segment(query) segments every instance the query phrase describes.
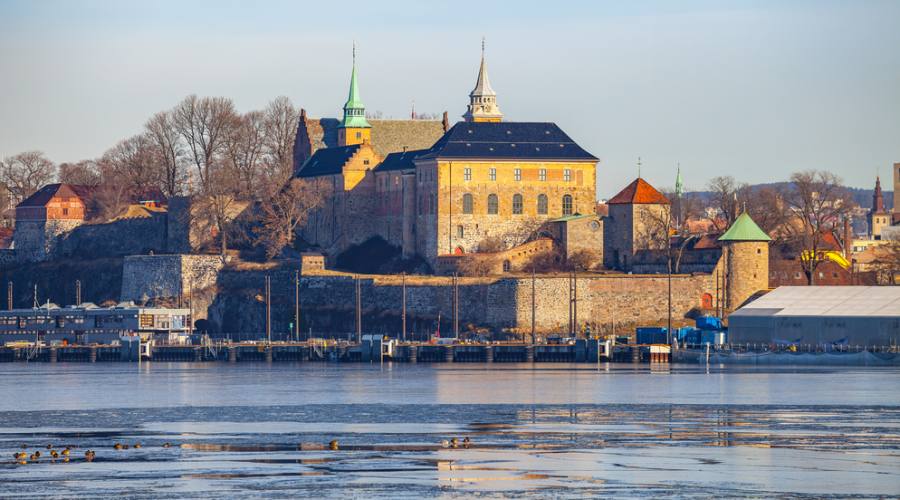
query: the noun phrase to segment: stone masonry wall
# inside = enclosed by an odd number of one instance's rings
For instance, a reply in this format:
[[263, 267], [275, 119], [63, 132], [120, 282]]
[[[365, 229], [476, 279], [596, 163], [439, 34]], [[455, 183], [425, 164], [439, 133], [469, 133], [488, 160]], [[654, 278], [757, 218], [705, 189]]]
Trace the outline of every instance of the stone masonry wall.
[[[584, 274], [577, 279], [579, 332], [588, 324], [594, 332], [605, 331], [615, 322], [621, 332], [624, 326], [666, 324], [667, 281], [665, 276], [615, 275]], [[272, 277], [273, 332], [287, 332], [294, 319], [294, 269], [287, 266], [263, 271], [224, 271], [220, 273], [218, 287], [221, 291], [210, 306], [209, 319], [219, 332], [260, 332], [264, 330], [264, 306], [263, 295], [265, 275]], [[461, 331], [477, 328], [522, 333], [530, 331], [532, 286], [530, 277], [499, 278], [459, 278], [459, 322]], [[346, 335], [355, 333], [355, 278], [350, 275], [303, 275], [300, 286], [301, 330], [305, 333], [312, 329], [314, 335]], [[447, 336], [452, 329], [453, 313], [453, 286], [450, 278], [414, 276], [406, 278], [407, 300], [407, 330], [421, 338], [434, 330], [440, 315], [441, 330]], [[362, 276], [361, 281], [361, 305], [363, 313], [363, 331], [399, 335], [401, 322], [401, 276]], [[544, 276], [535, 279], [535, 322], [537, 331], [565, 333], [568, 323], [568, 276]], [[673, 279], [673, 316], [677, 322], [700, 307], [702, 294], [715, 292], [711, 275], [675, 275]]]
[[208, 306], [214, 299], [217, 292], [216, 286], [219, 272], [223, 265], [220, 256], [202, 255], [172, 254], [174, 255], [152, 255], [130, 256], [124, 258], [122, 274], [121, 300], [144, 301], [150, 299], [178, 299], [185, 300], [192, 297], [195, 319], [205, 318]]

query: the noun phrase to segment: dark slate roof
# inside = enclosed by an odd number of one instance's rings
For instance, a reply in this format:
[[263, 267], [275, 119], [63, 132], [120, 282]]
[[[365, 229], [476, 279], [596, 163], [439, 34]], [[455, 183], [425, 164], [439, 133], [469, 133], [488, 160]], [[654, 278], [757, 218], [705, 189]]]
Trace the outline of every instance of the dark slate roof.
[[413, 160], [431, 151], [427, 149], [419, 150], [391, 153], [374, 169], [377, 171], [388, 171], [410, 169], [414, 169], [415, 167]]
[[50, 200], [56, 196], [69, 198], [70, 197], [77, 197], [86, 203], [93, 194], [94, 188], [87, 186], [59, 183], [46, 185], [18, 204], [17, 207], [40, 207], [45, 206]]
[[422, 158], [459, 159], [532, 160], [582, 160], [597, 161], [597, 159], [577, 144], [554, 123], [528, 122], [459, 122], [447, 131], [430, 149]]
[[347, 162], [356, 152], [360, 148], [360, 144], [348, 146], [324, 148], [316, 151], [303, 165], [297, 175], [297, 177], [314, 177], [318, 176], [338, 174], [342, 172], [343, 167]]

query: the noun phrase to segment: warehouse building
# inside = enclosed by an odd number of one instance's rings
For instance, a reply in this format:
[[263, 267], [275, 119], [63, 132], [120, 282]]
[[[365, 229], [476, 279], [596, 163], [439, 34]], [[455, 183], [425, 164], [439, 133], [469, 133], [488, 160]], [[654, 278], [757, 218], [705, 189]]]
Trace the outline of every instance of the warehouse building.
[[900, 287], [886, 286], [829, 286], [825, 287], [793, 286], [780, 287], [739, 309], [729, 316], [729, 340], [734, 343], [812, 344], [888, 346], [900, 344]]

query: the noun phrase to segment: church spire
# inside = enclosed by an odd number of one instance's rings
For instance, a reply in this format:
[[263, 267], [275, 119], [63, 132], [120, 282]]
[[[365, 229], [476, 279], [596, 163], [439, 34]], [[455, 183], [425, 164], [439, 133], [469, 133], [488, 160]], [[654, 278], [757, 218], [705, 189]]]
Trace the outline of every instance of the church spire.
[[497, 122], [501, 121], [503, 116], [496, 103], [496, 94], [490, 84], [485, 59], [485, 41], [483, 37], [482, 42], [482, 55], [476, 85], [469, 94], [470, 100], [467, 110], [463, 117], [466, 121], [473, 122]]
[[675, 195], [680, 198], [683, 194], [683, 184], [681, 175], [680, 170], [680, 162], [677, 165], [677, 171], [675, 183]]
[[876, 183], [873, 195], [873, 207], [872, 209], [873, 213], [881, 213], [885, 212], [884, 207], [883, 195], [880, 180], [880, 176], [876, 176]]
[[360, 98], [357, 80], [356, 67], [355, 63], [356, 59], [356, 48], [354, 41], [353, 48], [353, 59], [350, 86], [348, 98], [343, 108], [344, 112], [342, 121], [339, 127], [339, 134], [338, 141], [340, 146], [351, 145], [369, 141], [370, 135], [369, 130], [371, 126], [367, 121], [365, 115], [365, 107]]

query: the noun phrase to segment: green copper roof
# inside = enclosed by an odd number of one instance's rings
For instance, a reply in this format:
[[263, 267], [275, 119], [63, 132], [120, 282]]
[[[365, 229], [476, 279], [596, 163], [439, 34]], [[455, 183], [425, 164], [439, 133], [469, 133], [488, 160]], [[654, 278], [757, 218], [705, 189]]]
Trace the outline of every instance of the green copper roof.
[[350, 87], [348, 99], [343, 107], [344, 111], [344, 116], [340, 127], [347, 128], [370, 128], [371, 126], [367, 121], [365, 117], [365, 107], [360, 98], [357, 81], [355, 62], [355, 56], [352, 70]]
[[717, 241], [770, 241], [771, 239], [752, 219], [745, 211], [739, 216], [731, 226]]
[[683, 185], [682, 178], [680, 172], [680, 165], [679, 165], [677, 170], [677, 174], [675, 184], [675, 194], [680, 197], [683, 193]]

